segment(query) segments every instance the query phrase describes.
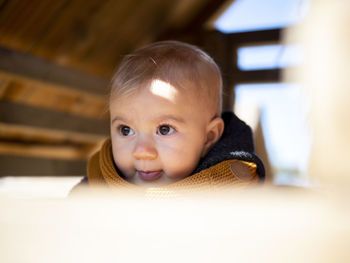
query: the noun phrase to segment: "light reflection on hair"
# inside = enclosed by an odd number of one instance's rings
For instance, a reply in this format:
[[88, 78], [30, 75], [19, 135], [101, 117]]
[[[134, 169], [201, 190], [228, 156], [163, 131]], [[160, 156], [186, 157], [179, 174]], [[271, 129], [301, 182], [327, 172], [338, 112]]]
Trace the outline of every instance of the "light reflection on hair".
[[177, 88], [167, 82], [163, 81], [159, 79], [156, 79], [152, 81], [150, 86], [150, 90], [152, 94], [159, 96], [165, 99], [169, 100], [173, 102], [175, 99], [176, 95], [178, 92]]

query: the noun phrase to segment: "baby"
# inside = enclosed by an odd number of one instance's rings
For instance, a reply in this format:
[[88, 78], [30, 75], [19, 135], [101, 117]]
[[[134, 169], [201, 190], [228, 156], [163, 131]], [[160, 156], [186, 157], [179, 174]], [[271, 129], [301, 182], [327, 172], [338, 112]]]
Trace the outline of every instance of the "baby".
[[134, 52], [123, 59], [111, 82], [109, 103], [110, 117], [110, 138], [104, 144], [101, 150], [88, 161], [88, 177], [81, 183], [88, 182], [89, 186], [100, 185], [139, 189], [152, 188], [172, 189], [181, 187], [196, 188], [215, 188], [224, 186], [252, 184], [265, 177], [262, 161], [254, 154], [251, 129], [231, 112], [221, 113], [222, 80], [219, 68], [210, 56], [196, 46], [174, 41], [164, 41], [151, 44]]

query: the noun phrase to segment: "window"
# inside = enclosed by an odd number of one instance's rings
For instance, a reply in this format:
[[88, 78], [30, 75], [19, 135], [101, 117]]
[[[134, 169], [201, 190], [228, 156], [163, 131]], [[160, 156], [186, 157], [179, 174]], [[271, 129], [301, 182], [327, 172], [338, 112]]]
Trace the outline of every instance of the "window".
[[[257, 84], [239, 84], [235, 88], [236, 99], [235, 104], [253, 107], [258, 107], [266, 146], [273, 172], [275, 184], [308, 185], [306, 174], [311, 141], [307, 121], [308, 104], [303, 93], [303, 87], [295, 83], [263, 83]], [[296, 24], [306, 16], [309, 5], [309, 0], [268, 0], [264, 1], [256, 0], [236, 0], [215, 23], [217, 29], [225, 33], [233, 33], [286, 27]], [[254, 45], [244, 46], [237, 49], [238, 60], [237, 64], [239, 69], [243, 71], [277, 69], [281, 69], [298, 65], [302, 62], [303, 56], [302, 47], [296, 45], [284, 46], [279, 43], [267, 45], [263, 43], [259, 45], [258, 38]]]
[[253, 70], [266, 69], [283, 68], [287, 67], [296, 66], [302, 62], [303, 53], [301, 47], [296, 45], [290, 45], [286, 46], [280, 45], [262, 45], [258, 46], [254, 46], [242, 47], [238, 49], [238, 67], [242, 70]]
[[297, 23], [306, 16], [309, 8], [310, 2], [309, 0], [263, 0], [265, 1], [257, 0], [236, 0], [222, 15], [215, 23], [215, 27], [222, 32], [226, 33], [230, 33], [259, 30], [286, 27]]

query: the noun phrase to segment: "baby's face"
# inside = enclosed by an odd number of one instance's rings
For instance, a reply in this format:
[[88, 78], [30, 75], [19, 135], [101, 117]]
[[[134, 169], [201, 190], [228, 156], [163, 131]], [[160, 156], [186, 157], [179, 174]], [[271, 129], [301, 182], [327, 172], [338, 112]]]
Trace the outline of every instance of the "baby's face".
[[192, 92], [181, 91], [167, 83], [155, 79], [150, 86], [143, 87], [133, 95], [112, 99], [110, 103], [111, 125], [111, 134], [113, 157], [116, 164], [128, 181], [137, 185], [148, 187], [166, 185], [177, 181], [190, 175], [197, 165], [205, 150], [206, 134], [207, 125], [210, 120], [203, 106]]

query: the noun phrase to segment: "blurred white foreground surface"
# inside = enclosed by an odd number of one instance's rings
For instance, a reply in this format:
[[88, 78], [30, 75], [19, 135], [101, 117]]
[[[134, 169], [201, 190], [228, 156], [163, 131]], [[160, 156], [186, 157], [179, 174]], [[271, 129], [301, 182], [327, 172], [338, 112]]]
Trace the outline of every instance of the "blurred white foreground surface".
[[305, 262], [350, 262], [350, 215], [348, 207], [348, 198], [300, 189], [260, 188], [237, 194], [228, 193], [221, 196], [203, 197], [188, 197], [180, 199], [148, 200], [123, 196], [112, 196], [106, 195], [83, 197], [68, 199], [25, 199], [0, 199], [0, 263], [24, 262], [28, 263], [83, 262]]
[[73, 187], [81, 181], [82, 177], [76, 176], [66, 176], [62, 177], [56, 176], [49, 176], [45, 177], [41, 176], [36, 177], [34, 176], [20, 176], [12, 177], [0, 177], [0, 196], [5, 196], [15, 198], [65, 198], [69, 193]]

